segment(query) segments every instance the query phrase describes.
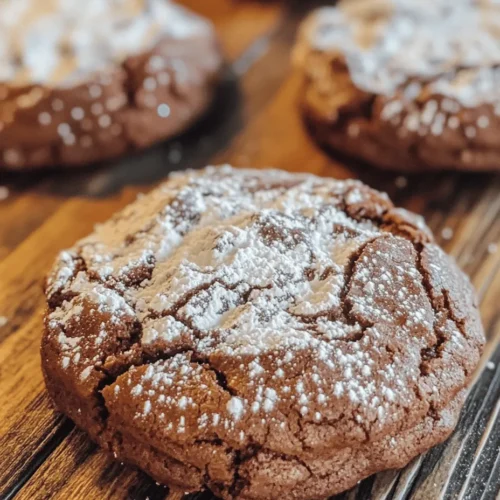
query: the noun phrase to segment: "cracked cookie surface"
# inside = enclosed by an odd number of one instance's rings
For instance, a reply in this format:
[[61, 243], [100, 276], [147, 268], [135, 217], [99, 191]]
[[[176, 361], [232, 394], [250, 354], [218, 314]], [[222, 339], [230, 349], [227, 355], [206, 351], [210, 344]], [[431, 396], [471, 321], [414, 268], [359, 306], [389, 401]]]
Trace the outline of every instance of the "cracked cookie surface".
[[417, 171], [443, 169], [482, 170], [498, 170], [500, 166], [500, 150], [496, 135], [500, 124], [500, 39], [500, 5], [492, 0], [434, 0], [419, 2], [408, 0], [345, 0], [335, 6], [318, 9], [304, 22], [294, 55], [304, 79], [302, 106], [306, 121], [315, 137], [324, 145], [382, 168], [404, 171]]
[[17, 170], [40, 168], [57, 165], [69, 167], [87, 164], [115, 157], [179, 134], [204, 113], [211, 104], [222, 66], [222, 58], [213, 27], [208, 21], [169, 0], [95, 0], [78, 4], [56, 0], [46, 2], [6, 0], [0, 6], [0, 169]]
[[375, 471], [403, 466], [415, 456], [445, 439], [454, 428], [465, 396], [465, 388], [478, 360], [484, 339], [472, 286], [453, 261], [438, 247], [420, 217], [393, 206], [386, 196], [354, 180], [342, 181], [280, 171], [236, 170], [226, 166], [173, 175], [165, 184], [134, 202], [60, 256], [46, 282], [48, 309], [42, 347], [42, 363], [49, 392], [58, 407], [118, 459], [137, 465], [162, 483], [192, 492], [205, 487], [224, 498], [259, 499], [279, 498], [316, 499], [344, 491]]

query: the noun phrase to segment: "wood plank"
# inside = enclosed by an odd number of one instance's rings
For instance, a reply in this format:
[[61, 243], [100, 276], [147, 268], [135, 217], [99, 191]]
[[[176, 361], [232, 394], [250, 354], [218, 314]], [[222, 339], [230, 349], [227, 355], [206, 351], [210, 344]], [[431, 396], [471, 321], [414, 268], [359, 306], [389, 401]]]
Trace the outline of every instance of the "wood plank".
[[76, 499], [97, 498], [101, 499], [110, 498], [158, 498], [158, 492], [164, 497], [168, 492], [167, 488], [157, 486], [153, 481], [144, 474], [130, 468], [123, 474], [124, 467], [110, 458], [105, 453], [98, 451], [84, 433], [74, 429], [66, 438], [51, 456], [50, 460], [45, 462], [41, 467], [44, 473], [43, 480], [31, 481], [20, 492], [16, 497], [22, 499]]
[[[51, 410], [47, 392], [40, 391], [38, 397], [30, 402], [22, 411], [23, 420], [17, 420], [9, 429], [7, 433], [0, 438], [0, 448], [2, 452], [0, 458], [0, 470], [9, 469], [11, 473], [0, 475], [0, 498], [5, 499], [12, 498], [18, 491], [23, 483], [22, 478], [31, 475], [58, 446], [73, 427], [73, 423]], [[15, 462], [17, 466], [13, 468], [8, 467], [8, 462]], [[34, 454], [36, 460], [31, 459]]]
[[257, 4], [253, 2], [239, 2], [224, 0], [213, 0], [209, 2], [201, 0], [182, 0], [180, 3], [213, 21], [223, 48], [224, 53], [229, 61], [237, 60], [246, 49], [256, 40], [261, 39], [271, 26], [275, 26], [281, 11], [275, 4]]
[[13, 248], [29, 234], [39, 226], [41, 222], [53, 213], [62, 202], [56, 198], [37, 193], [24, 193], [18, 196], [11, 194], [8, 199], [0, 203], [0, 261], [8, 255]]

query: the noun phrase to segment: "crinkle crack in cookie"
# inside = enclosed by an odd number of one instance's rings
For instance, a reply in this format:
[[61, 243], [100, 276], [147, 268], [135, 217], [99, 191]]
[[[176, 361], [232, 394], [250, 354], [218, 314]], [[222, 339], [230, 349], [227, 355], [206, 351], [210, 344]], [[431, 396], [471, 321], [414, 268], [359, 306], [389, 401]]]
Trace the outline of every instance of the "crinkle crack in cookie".
[[78, 166], [115, 157], [180, 133], [204, 113], [211, 104], [222, 65], [222, 58], [213, 28], [209, 22], [168, 0], [97, 0], [77, 2], [62, 0], [3, 0], [0, 5], [0, 169], [18, 170], [56, 165]]
[[42, 346], [42, 358], [47, 387], [57, 406], [120, 461], [136, 464], [161, 483], [191, 492], [206, 487], [226, 499], [318, 499], [346, 490], [365, 477], [380, 470], [405, 466], [413, 457], [447, 438], [456, 424], [468, 381], [477, 363], [484, 340], [473, 289], [455, 263], [434, 243], [431, 233], [418, 216], [394, 207], [387, 197], [355, 180], [341, 181], [275, 171], [239, 170], [223, 167], [176, 175], [156, 190], [134, 202], [58, 258], [45, 286], [49, 306]]
[[497, 138], [500, 128], [500, 2], [491, 0], [345, 0], [335, 7], [328, 7], [317, 10], [304, 22], [294, 54], [296, 63], [304, 75], [305, 89], [302, 105], [307, 123], [320, 143], [383, 168], [405, 171], [417, 171], [439, 169], [500, 170], [500, 143]]

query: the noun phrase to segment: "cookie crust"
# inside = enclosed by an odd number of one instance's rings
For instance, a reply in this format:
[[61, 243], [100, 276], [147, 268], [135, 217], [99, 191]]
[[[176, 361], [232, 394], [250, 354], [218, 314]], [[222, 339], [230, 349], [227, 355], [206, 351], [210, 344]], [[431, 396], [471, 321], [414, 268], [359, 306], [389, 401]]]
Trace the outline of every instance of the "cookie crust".
[[71, 5], [53, 10], [53, 2], [25, 2], [23, 6], [14, 0], [8, 0], [1, 8], [0, 60], [3, 64], [0, 73], [0, 169], [16, 171], [57, 166], [74, 167], [114, 158], [135, 150], [142, 149], [183, 132], [206, 112], [212, 102], [220, 76], [223, 60], [213, 27], [209, 22], [168, 0], [126, 0], [118, 8], [108, 3], [86, 2], [77, 8]]
[[473, 290], [466, 277], [436, 244], [421, 218], [393, 206], [387, 197], [356, 181], [339, 181], [276, 171], [234, 170], [224, 167], [174, 176], [161, 187], [131, 205], [59, 257], [47, 281], [48, 310], [42, 344], [42, 365], [47, 386], [55, 405], [119, 460], [137, 465], [161, 483], [193, 492], [207, 486], [221, 498], [262, 499], [278, 498], [315, 499], [338, 493], [377, 471], [406, 465], [413, 457], [445, 439], [454, 428], [465, 396], [465, 389], [480, 356], [484, 338]]
[[500, 7], [489, 0], [456, 2], [447, 0], [415, 3], [410, 0], [356, 0], [340, 2], [338, 6], [318, 9], [304, 22], [294, 53], [294, 60], [304, 79], [304, 91], [301, 100], [302, 111], [314, 137], [325, 146], [385, 169], [413, 172], [447, 169], [488, 171], [500, 169], [500, 148], [496, 137], [500, 124], [500, 56], [499, 45]]

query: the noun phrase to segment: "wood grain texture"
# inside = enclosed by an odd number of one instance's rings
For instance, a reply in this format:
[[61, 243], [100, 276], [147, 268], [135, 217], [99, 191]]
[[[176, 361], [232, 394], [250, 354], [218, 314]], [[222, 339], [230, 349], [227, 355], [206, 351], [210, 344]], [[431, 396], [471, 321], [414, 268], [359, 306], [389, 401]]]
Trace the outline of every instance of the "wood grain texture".
[[[133, 468], [118, 464], [97, 448], [67, 420], [53, 411], [44, 388], [39, 359], [39, 345], [44, 307], [42, 288], [44, 276], [58, 251], [88, 233], [94, 225], [164, 178], [170, 170], [200, 167], [208, 163], [231, 162], [237, 166], [276, 167], [344, 178], [356, 177], [388, 193], [396, 203], [425, 215], [441, 244], [470, 276], [478, 291], [488, 343], [456, 431], [448, 441], [416, 459], [401, 471], [387, 471], [364, 481], [349, 492], [338, 496], [338, 500], [435, 499], [496, 499], [500, 489], [500, 250], [495, 251], [494, 245], [500, 246], [500, 175], [438, 174], [409, 178], [406, 188], [396, 188], [395, 175], [380, 172], [341, 158], [334, 158], [317, 147], [305, 131], [296, 106], [302, 85], [289, 66], [289, 53], [297, 26], [306, 11], [306, 2], [267, 4], [230, 0], [187, 0], [183, 2], [213, 19], [230, 63], [214, 108], [198, 126], [177, 140], [104, 167], [61, 174], [52, 173], [21, 177], [3, 175], [0, 179], [12, 191], [8, 199], [0, 204], [0, 316], [6, 316], [9, 322], [0, 329], [0, 493], [1, 499], [160, 499], [181, 500], [183, 492], [169, 491]], [[212, 497], [208, 491], [187, 497], [191, 500], [208, 500]], [[452, 229], [452, 239], [443, 239], [443, 228]]]

